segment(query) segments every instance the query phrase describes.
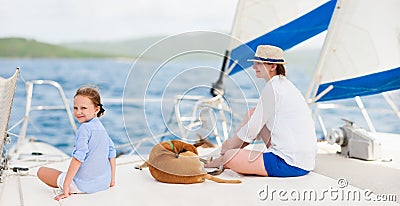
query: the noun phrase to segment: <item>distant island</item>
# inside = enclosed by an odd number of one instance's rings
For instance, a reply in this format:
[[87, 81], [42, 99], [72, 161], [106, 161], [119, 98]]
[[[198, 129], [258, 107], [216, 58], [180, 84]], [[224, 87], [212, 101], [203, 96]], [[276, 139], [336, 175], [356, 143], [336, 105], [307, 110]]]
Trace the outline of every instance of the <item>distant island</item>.
[[[0, 58], [136, 58], [140, 56], [149, 48], [161, 40], [165, 39], [167, 36], [154, 36], [122, 41], [108, 42], [78, 42], [58, 44], [51, 44], [30, 39], [18, 38], [0, 38]], [[209, 34], [196, 34], [185, 38], [171, 38], [159, 44], [162, 47], [147, 53], [144, 53], [144, 58], [156, 59], [162, 56], [167, 56], [175, 51], [177, 51], [194, 48], [208, 48], [223, 54], [229, 43], [228, 41], [217, 41]]]
[[[50, 44], [30, 39], [18, 38], [0, 38], [0, 58], [129, 58], [129, 59], [141, 57], [148, 59], [164, 59], [169, 58], [183, 51], [188, 51], [195, 50], [199, 48], [204, 48], [215, 52], [221, 56], [214, 56], [222, 60], [222, 56], [229, 45], [229, 39], [221, 38], [217, 37], [212, 34], [203, 33], [199, 32], [185, 37], [180, 37], [172, 36], [168, 38], [165, 36], [156, 36], [122, 41], [110, 42], [79, 42], [59, 44]], [[286, 57], [290, 64], [294, 64], [303, 65], [309, 69], [314, 68], [319, 56], [320, 49], [312, 49], [310, 50], [290, 50], [286, 52]], [[192, 59], [210, 58], [204, 55], [193, 55]]]
[[114, 55], [107, 54], [100, 52], [92, 52], [77, 50], [70, 49], [64, 46], [56, 45], [40, 42], [33, 40], [21, 38], [0, 38], [0, 57], [5, 58], [100, 58], [111, 57]]

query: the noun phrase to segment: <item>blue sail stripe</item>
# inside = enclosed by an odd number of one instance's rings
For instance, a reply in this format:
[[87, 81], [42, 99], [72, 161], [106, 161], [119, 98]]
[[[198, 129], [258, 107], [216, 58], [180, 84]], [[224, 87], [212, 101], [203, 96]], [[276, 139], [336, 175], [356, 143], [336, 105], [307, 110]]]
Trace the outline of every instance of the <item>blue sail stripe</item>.
[[252, 62], [246, 61], [253, 58], [257, 46], [261, 44], [267, 44], [277, 46], [285, 50], [286, 50], [318, 34], [326, 30], [330, 22], [336, 2], [336, 0], [332, 0], [327, 2], [319, 7], [295, 20], [284, 25], [247, 43], [240, 45], [232, 50], [229, 65], [230, 67], [234, 61], [238, 60], [237, 65], [233, 69], [230, 75], [252, 66]]
[[367, 75], [355, 78], [338, 81], [329, 83], [321, 84], [318, 89], [317, 95], [323, 91], [332, 84], [333, 89], [326, 94], [320, 99], [317, 101], [320, 102], [334, 100], [350, 98], [357, 96], [364, 96], [376, 94], [387, 91], [395, 90], [400, 88], [400, 67], [398, 67], [393, 69], [377, 73]]

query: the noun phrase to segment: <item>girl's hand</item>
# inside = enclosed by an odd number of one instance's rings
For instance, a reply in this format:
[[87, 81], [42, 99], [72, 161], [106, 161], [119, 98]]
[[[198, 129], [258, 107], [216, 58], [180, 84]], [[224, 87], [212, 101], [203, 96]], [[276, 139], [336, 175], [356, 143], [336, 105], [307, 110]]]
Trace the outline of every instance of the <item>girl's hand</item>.
[[62, 194], [57, 195], [54, 199], [58, 201], [62, 199], [64, 199], [70, 196], [71, 192], [70, 194], [70, 189], [69, 185], [65, 186], [67, 185], [64, 185], [64, 190], [63, 188], [64, 193]]
[[69, 195], [64, 194], [60, 194], [58, 195], [54, 198], [54, 199], [58, 201], [62, 199], [64, 199], [68, 197]]
[[115, 180], [111, 180], [110, 184], [110, 188], [111, 187], [115, 186]]
[[225, 140], [222, 145], [220, 154], [221, 156], [224, 155], [226, 151], [231, 149], [229, 144], [230, 142], [229, 138], [228, 140]]

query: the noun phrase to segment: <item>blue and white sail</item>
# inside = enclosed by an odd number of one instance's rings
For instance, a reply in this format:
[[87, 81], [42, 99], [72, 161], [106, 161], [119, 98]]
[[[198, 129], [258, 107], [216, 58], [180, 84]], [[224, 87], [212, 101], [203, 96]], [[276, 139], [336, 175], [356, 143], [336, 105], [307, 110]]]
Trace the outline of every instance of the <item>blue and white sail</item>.
[[229, 49], [230, 53], [230, 57], [229, 68], [236, 60], [236, 66], [235, 64], [230, 73], [233, 74], [251, 66], [253, 63], [246, 61], [253, 57], [257, 46], [261, 44], [268, 44], [278, 46], [285, 50], [290, 48], [326, 30], [329, 24], [336, 2], [336, 0], [277, 0], [241, 0], [238, 4], [237, 11], [232, 31], [232, 35], [235, 39], [231, 44]]
[[313, 102], [334, 100], [375, 94], [400, 88], [400, 0], [352, 0], [350, 1], [338, 1], [327, 34], [317, 67], [314, 73], [314, 77], [307, 96]]

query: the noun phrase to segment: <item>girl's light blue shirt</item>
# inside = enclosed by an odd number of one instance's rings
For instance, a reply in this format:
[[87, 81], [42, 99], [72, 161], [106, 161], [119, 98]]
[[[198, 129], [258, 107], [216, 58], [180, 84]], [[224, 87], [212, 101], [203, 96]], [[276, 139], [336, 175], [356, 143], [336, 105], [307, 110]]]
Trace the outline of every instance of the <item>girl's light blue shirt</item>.
[[111, 181], [111, 168], [109, 158], [116, 158], [116, 151], [113, 143], [107, 132], [99, 119], [96, 117], [89, 121], [81, 124], [76, 134], [75, 143], [75, 147], [72, 156], [82, 163], [73, 180], [81, 192], [92, 193], [108, 189]]

